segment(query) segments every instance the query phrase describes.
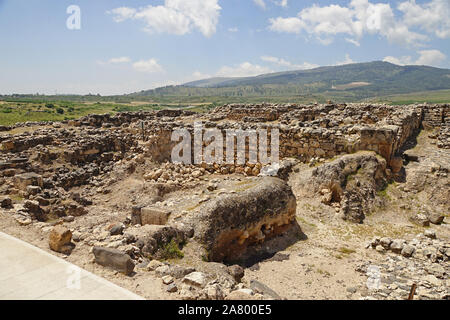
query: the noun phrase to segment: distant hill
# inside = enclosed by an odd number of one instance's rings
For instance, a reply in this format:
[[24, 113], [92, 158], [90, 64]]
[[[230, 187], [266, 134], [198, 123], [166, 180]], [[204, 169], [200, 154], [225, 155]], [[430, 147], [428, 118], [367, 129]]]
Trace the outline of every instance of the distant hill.
[[426, 66], [401, 66], [385, 62], [377, 61], [375, 62], [350, 64], [338, 66], [319, 67], [314, 69], [273, 73], [254, 77], [232, 78], [214, 78], [191, 82], [183, 85], [158, 88], [128, 95], [132, 97], [237, 97], [277, 97], [288, 96], [292, 97], [299, 96], [326, 96], [332, 98], [341, 98], [348, 101], [395, 94], [401, 94], [433, 90], [450, 89], [450, 70]]
[[225, 82], [235, 80], [240, 78], [235, 78], [227, 77], [229, 78], [223, 77], [215, 77], [217, 78], [212, 78], [195, 81], [184, 84], [184, 86], [191, 87], [197, 87], [201, 88], [214, 87], [219, 85]]

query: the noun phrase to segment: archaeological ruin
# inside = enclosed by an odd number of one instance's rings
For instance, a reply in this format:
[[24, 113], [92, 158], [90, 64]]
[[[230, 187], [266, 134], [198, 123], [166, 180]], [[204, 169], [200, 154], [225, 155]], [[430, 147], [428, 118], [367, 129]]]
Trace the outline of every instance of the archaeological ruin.
[[[143, 112], [125, 112], [114, 115], [91, 115], [75, 120], [36, 123], [28, 122], [0, 128], [0, 196], [2, 229], [37, 240], [35, 244], [128, 287], [141, 295], [151, 297], [150, 289], [136, 289], [146, 276], [161, 279], [162, 298], [183, 299], [260, 299], [299, 298], [292, 293], [282, 292], [282, 280], [269, 287], [262, 283], [277, 263], [294, 263], [300, 268], [303, 253], [316, 248], [311, 257], [319, 255], [330, 264], [347, 263], [354, 272], [361, 275], [360, 283], [365, 283], [369, 264], [381, 264], [382, 282], [374, 292], [357, 287], [338, 289], [336, 297], [399, 299], [408, 294], [412, 282], [419, 284], [419, 298], [450, 299], [449, 279], [450, 233], [447, 226], [450, 209], [450, 104], [422, 104], [399, 106], [354, 103], [350, 104], [297, 105], [293, 104], [224, 105], [204, 114], [178, 109]], [[279, 133], [279, 162], [275, 171], [259, 157], [256, 162], [249, 161], [250, 144], [245, 147], [246, 163], [208, 163], [200, 160], [191, 164], [172, 163], [172, 151], [179, 142], [172, 139], [173, 130], [185, 129], [191, 136], [193, 151], [195, 123], [202, 124], [202, 133], [215, 128], [226, 142], [226, 130], [266, 131], [269, 148], [274, 130]], [[312, 263], [306, 269], [326, 278], [327, 272]], [[406, 269], [412, 267], [421, 270], [412, 281]], [[233, 143], [233, 159], [238, 157], [237, 145]], [[224, 143], [223, 158], [231, 155]], [[208, 141], [202, 141], [202, 150], [208, 146]]]

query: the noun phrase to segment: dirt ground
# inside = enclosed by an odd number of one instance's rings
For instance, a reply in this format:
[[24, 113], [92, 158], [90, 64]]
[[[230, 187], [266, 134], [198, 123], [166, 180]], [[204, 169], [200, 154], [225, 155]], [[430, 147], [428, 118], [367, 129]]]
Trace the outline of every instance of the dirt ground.
[[[450, 238], [450, 229], [447, 223], [426, 228], [415, 225], [408, 220], [408, 208], [420, 199], [420, 193], [415, 195], [418, 200], [413, 200], [404, 189], [408, 181], [391, 184], [384, 195], [384, 205], [367, 216], [363, 224], [356, 224], [338, 219], [334, 208], [321, 203], [319, 199], [305, 198], [303, 190], [299, 186], [302, 175], [310, 169], [307, 165], [301, 165], [290, 175], [289, 182], [297, 199], [297, 221], [306, 237], [272, 257], [246, 268], [243, 283], [249, 285], [251, 280], [257, 280], [265, 284], [285, 299], [360, 299], [369, 295], [366, 283], [368, 278], [366, 274], [356, 270], [361, 264], [369, 262], [373, 265], [385, 264], [388, 256], [367, 248], [367, 243], [376, 236], [410, 240], [428, 229], [434, 229], [439, 238], [448, 242]], [[116, 223], [123, 222], [129, 214], [129, 209], [133, 204], [144, 202], [154, 196], [154, 191], [147, 186], [138, 172], [126, 178], [119, 173], [105, 185], [109, 192], [93, 193], [92, 198], [94, 205], [89, 207], [89, 213], [64, 224], [69, 228], [84, 234], [96, 235], [95, 239], [78, 242], [71, 255], [67, 256], [51, 251], [48, 246], [48, 237], [52, 226], [48, 223], [36, 223], [26, 226], [20, 226], [14, 219], [8, 210], [0, 209], [0, 230], [34, 245], [148, 299], [177, 299], [178, 295], [166, 292], [166, 285], [153, 273], [137, 267], [133, 276], [126, 276], [93, 263], [92, 245], [97, 243], [104, 233], [104, 238], [109, 237], [106, 231], [107, 226]], [[431, 154], [436, 161], [448, 161], [448, 154], [432, 145], [425, 134], [421, 134], [413, 150], [420, 156], [429, 158]], [[201, 194], [203, 186], [213, 177], [209, 177], [196, 188], [180, 191], [167, 197], [178, 198]], [[431, 159], [417, 163], [406, 164], [406, 177], [411, 172], [429, 166]], [[193, 250], [189, 245], [185, 248], [186, 256], [190, 256], [189, 250]]]

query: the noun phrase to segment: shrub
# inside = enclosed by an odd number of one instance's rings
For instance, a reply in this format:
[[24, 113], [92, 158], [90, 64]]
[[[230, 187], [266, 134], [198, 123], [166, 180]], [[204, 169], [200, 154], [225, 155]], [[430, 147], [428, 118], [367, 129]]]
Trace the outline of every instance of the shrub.
[[170, 243], [167, 244], [161, 249], [160, 254], [162, 259], [180, 259], [184, 257], [184, 255], [177, 244], [173, 238]]
[[58, 114], [64, 114], [64, 110], [61, 108], [57, 108], [56, 111]]

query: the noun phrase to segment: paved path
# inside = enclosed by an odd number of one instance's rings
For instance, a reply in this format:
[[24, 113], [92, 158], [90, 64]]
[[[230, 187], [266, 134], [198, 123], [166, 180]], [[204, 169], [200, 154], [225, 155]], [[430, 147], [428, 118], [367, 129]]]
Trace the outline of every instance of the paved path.
[[0, 300], [10, 300], [14, 299], [23, 300], [142, 300], [143, 298], [108, 281], [46, 252], [25, 242], [0, 232]]

